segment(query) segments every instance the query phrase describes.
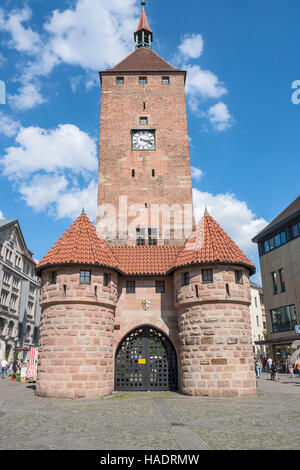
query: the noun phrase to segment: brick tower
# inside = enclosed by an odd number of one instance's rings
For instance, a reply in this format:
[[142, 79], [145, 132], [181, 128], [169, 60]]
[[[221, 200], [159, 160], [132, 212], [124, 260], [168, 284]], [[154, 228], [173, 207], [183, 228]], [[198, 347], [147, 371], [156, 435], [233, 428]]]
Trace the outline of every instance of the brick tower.
[[[192, 208], [192, 195], [184, 86], [185, 72], [175, 69], [152, 51], [153, 36], [143, 8], [135, 38], [136, 50], [117, 66], [100, 74], [102, 83], [100, 143], [99, 188], [97, 231], [83, 212], [36, 267], [42, 279], [41, 306], [41, 335], [37, 382], [37, 394], [50, 397], [89, 398], [108, 395], [114, 390], [138, 391], [175, 390], [193, 396], [234, 397], [254, 394], [256, 390], [252, 353], [249, 276], [256, 271], [253, 264], [207, 212], [195, 228], [191, 217], [190, 232], [178, 234], [182, 220]], [[128, 223], [137, 216], [135, 209], [145, 213], [129, 237]], [[165, 214], [153, 221], [152, 206], [158, 206]], [[165, 224], [164, 215], [170, 215], [170, 228]]]
[[[136, 50], [110, 70], [100, 72], [102, 89], [101, 97], [99, 179], [97, 233], [106, 238], [113, 244], [122, 245], [135, 245], [138, 237], [141, 244], [175, 245], [183, 243], [186, 237], [180, 228], [185, 221], [191, 233], [193, 223], [192, 208], [192, 190], [189, 151], [185, 91], [186, 72], [173, 67], [157, 55], [152, 49], [153, 34], [149, 26], [143, 6], [139, 26], [134, 34]], [[101, 228], [106, 213], [111, 215], [110, 221]], [[106, 212], [108, 203], [111, 207], [111, 212]], [[135, 227], [134, 220], [139, 217]], [[114, 210], [117, 216], [115, 223]]]

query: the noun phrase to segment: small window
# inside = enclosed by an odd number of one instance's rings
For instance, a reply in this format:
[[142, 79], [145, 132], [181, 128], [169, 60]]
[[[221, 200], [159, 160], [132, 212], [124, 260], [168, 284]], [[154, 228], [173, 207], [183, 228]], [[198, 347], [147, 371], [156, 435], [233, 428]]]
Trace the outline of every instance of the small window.
[[148, 118], [146, 117], [140, 117], [140, 125], [147, 125], [148, 123]]
[[111, 281], [111, 275], [107, 273], [104, 273], [103, 284], [103, 285], [107, 287], [107, 285], [108, 287]]
[[279, 275], [281, 291], [282, 293], [286, 292], [286, 288], [285, 277], [284, 270], [282, 269], [279, 270]]
[[229, 298], [230, 296], [230, 290], [229, 285], [230, 284], [226, 283], [226, 294]]
[[212, 283], [213, 281], [213, 269], [203, 269], [202, 272], [202, 282], [205, 283]]
[[143, 76], [144, 77], [139, 77], [139, 84], [145, 85], [146, 83], [147, 85], [147, 77]]
[[278, 279], [277, 274], [278, 273], [274, 272], [270, 275], [272, 276], [273, 288], [273, 295], [279, 294], [278, 293]]
[[157, 229], [153, 228], [149, 228], [148, 231], [148, 236], [149, 246], [157, 246]]
[[170, 78], [168, 77], [162, 77], [162, 83], [165, 84], [169, 84], [170, 82]]
[[145, 246], [145, 229], [141, 228], [137, 228], [136, 231], [137, 242], [137, 246]]
[[57, 271], [54, 271], [50, 273], [50, 284], [56, 284], [57, 282]]
[[131, 294], [134, 293], [135, 293], [135, 281], [126, 281], [126, 292]]
[[136, 170], [132, 169], [132, 178], [135, 178], [135, 171]]
[[146, 110], [146, 102], [143, 102], [143, 110]]
[[156, 281], [156, 293], [165, 293], [165, 281]]
[[116, 78], [116, 82], [119, 86], [120, 85], [124, 84], [124, 77], [118, 77]]
[[152, 177], [155, 177], [155, 169], [152, 169]]
[[189, 285], [190, 281], [189, 276], [189, 272], [185, 272], [184, 274], [183, 272], [182, 279], [182, 286], [186, 286]]
[[80, 284], [90, 284], [91, 282], [91, 271], [80, 271]]
[[241, 270], [236, 270], [235, 273], [235, 280], [236, 284], [243, 284], [243, 271]]

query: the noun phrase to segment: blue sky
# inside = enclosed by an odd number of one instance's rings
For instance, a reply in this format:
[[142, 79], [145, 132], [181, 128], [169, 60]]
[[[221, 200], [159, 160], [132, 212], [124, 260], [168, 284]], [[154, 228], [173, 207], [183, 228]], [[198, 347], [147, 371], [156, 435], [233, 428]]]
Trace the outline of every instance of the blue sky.
[[[149, 0], [145, 9], [154, 35], [153, 49], [170, 63], [188, 70], [187, 91], [188, 118], [196, 218], [200, 218], [206, 204], [214, 217], [257, 264], [257, 248], [251, 244], [251, 238], [299, 195], [299, 146], [300, 106], [292, 103], [292, 82], [300, 80], [299, 33], [300, 4], [298, 0], [252, 0], [248, 2], [233, 0], [187, 1], [184, 7], [180, 0]], [[133, 32], [136, 28], [140, 12], [140, 2], [133, 0], [55, 0], [15, 1], [3, 0], [0, 9], [0, 77], [7, 85], [7, 103], [0, 106], [0, 216], [19, 219], [28, 248], [40, 259], [79, 214], [83, 204], [91, 218], [95, 219], [100, 98], [99, 70], [111, 67], [134, 49]]]

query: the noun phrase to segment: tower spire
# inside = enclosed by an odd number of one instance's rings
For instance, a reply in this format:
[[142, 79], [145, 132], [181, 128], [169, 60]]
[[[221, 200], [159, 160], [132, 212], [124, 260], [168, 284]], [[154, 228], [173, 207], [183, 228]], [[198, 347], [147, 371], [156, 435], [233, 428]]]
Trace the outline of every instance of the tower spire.
[[138, 28], [134, 34], [135, 43], [136, 45], [136, 49], [143, 48], [145, 48], [152, 49], [153, 35], [152, 31], [149, 26], [147, 18], [145, 11], [145, 8], [146, 2], [144, 1], [141, 2], [142, 8], [142, 10], [139, 23]]

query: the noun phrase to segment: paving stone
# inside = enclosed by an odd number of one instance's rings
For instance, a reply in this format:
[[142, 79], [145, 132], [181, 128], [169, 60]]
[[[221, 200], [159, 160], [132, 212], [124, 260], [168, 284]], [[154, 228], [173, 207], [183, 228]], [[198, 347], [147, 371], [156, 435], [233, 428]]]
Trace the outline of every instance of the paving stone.
[[200, 450], [209, 448], [230, 450], [251, 449], [298, 449], [300, 440], [300, 415], [299, 400], [300, 378], [291, 379], [285, 375], [280, 375], [280, 383], [269, 381], [269, 374], [264, 374], [258, 382], [259, 392], [256, 396], [236, 398], [189, 397], [170, 392], [117, 394], [105, 399], [81, 400], [76, 401], [36, 397], [33, 388], [25, 385], [4, 380], [0, 381], [0, 449], [55, 450]]

